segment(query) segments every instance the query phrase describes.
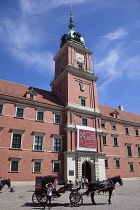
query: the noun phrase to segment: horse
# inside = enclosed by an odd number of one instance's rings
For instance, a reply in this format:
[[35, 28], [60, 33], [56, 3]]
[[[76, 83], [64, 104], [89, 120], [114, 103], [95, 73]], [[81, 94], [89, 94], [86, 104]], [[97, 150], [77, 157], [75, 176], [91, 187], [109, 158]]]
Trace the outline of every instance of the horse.
[[2, 179], [1, 181], [2, 189], [6, 184], [10, 190], [11, 186], [11, 182], [10, 179]]
[[120, 185], [121, 187], [123, 184], [122, 180], [120, 176], [116, 176], [111, 178], [110, 178], [104, 181], [100, 181], [96, 180], [97, 181], [91, 181], [88, 186], [88, 190], [84, 193], [87, 195], [89, 195], [90, 192], [91, 196], [91, 200], [93, 205], [97, 205], [96, 204], [94, 200], [94, 196], [95, 192], [102, 192], [100, 191], [106, 192], [108, 191], [109, 192], [109, 196], [108, 203], [111, 204], [111, 198], [112, 192], [115, 188], [116, 183], [118, 182]]

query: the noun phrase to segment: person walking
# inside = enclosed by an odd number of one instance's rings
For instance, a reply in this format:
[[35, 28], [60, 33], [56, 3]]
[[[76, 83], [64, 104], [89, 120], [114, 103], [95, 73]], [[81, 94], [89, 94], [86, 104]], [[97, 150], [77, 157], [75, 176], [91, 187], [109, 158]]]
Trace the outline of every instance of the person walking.
[[82, 189], [84, 189], [84, 178], [82, 177], [81, 179]]
[[88, 178], [85, 178], [84, 183], [85, 181], [86, 190], [88, 187]]
[[78, 185], [78, 179], [77, 177], [75, 181], [76, 185], [77, 187]]
[[0, 193], [2, 193], [2, 187], [3, 189], [2, 180], [4, 178], [0, 177]]

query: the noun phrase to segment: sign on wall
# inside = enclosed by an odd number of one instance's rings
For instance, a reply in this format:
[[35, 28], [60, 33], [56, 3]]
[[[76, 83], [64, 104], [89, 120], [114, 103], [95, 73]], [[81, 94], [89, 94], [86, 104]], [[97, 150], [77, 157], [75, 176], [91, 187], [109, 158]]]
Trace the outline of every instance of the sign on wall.
[[77, 126], [77, 150], [88, 151], [96, 151], [96, 133], [95, 128], [83, 126], [78, 126], [77, 124], [76, 128]]

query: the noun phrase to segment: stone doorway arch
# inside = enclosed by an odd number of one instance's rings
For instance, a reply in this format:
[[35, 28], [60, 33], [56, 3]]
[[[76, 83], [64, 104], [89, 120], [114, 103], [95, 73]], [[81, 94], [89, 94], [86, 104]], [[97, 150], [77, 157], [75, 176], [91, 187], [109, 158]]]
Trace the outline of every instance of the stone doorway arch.
[[82, 177], [85, 177], [83, 178], [87, 177], [90, 183], [91, 179], [91, 166], [89, 162], [88, 161], [84, 161], [82, 165]]

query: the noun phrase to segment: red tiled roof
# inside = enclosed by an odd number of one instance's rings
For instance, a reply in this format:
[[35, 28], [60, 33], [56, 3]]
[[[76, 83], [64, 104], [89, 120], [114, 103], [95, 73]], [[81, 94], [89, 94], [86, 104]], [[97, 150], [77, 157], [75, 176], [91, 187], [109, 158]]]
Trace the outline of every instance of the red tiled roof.
[[102, 115], [103, 113], [103, 116], [109, 117], [113, 119], [114, 117], [109, 114], [115, 111], [113, 110], [116, 110], [119, 114], [119, 115], [118, 119], [130, 122], [139, 123], [140, 123], [140, 115], [129, 112], [122, 110], [106, 106], [102, 105], [99, 104], [99, 109], [101, 113]]
[[[24, 85], [12, 82], [3, 80], [0, 79], [0, 94], [1, 94], [14, 97], [21, 98], [29, 100], [31, 99], [27, 99], [25, 96], [26, 92], [32, 87]], [[58, 106], [62, 106], [63, 108], [63, 105], [59, 99], [51, 92], [50, 91], [42, 90], [37, 88], [33, 88], [33, 90], [37, 93], [35, 101], [48, 104]]]

